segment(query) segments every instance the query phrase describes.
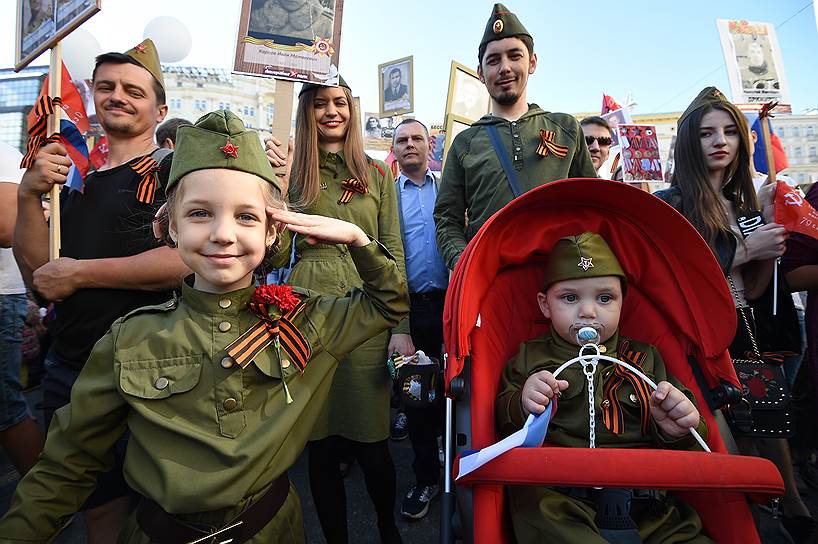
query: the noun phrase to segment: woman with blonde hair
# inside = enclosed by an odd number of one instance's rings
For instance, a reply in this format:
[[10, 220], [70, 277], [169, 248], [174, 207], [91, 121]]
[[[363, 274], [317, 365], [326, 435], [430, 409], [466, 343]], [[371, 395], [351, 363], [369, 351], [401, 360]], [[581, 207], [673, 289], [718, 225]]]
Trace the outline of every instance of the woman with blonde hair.
[[[330, 544], [348, 542], [345, 491], [339, 466], [341, 452], [351, 451], [363, 469], [367, 490], [376, 509], [381, 542], [401, 542], [393, 515], [396, 492], [395, 469], [388, 449], [390, 380], [386, 364], [388, 346], [402, 350], [401, 342], [410, 342], [407, 321], [392, 331], [392, 342], [388, 333], [377, 335], [351, 353], [336, 355], [341, 361], [334, 378], [329, 399], [318, 418], [308, 444], [310, 487], [325, 537]], [[394, 184], [391, 172], [382, 162], [371, 159], [364, 152], [360, 116], [346, 83], [342, 79], [338, 87], [305, 85], [299, 94], [293, 161], [289, 192], [291, 204], [306, 213], [320, 213], [356, 224], [369, 236], [384, 245], [395, 257], [400, 267], [400, 276], [394, 281], [405, 283], [405, 267]], [[297, 259], [289, 283], [325, 294], [341, 294], [362, 283], [345, 247], [338, 245], [311, 245], [302, 236], [295, 240]]]

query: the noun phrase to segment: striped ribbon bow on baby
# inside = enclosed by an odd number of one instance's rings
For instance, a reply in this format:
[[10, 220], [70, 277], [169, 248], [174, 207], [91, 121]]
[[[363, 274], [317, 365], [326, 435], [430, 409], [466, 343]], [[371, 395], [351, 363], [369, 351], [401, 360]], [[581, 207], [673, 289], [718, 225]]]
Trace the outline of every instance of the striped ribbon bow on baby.
[[[614, 434], [621, 434], [624, 430], [624, 414], [618, 397], [619, 387], [627, 381], [632, 385], [640, 408], [641, 432], [643, 436], [647, 436], [650, 419], [649, 405], [650, 391], [648, 384], [621, 365], [614, 365], [614, 375], [605, 385], [603, 391], [603, 421], [606, 427]], [[630, 350], [628, 341], [622, 341], [618, 351], [623, 360], [640, 369], [646, 357], [646, 353]]]
[[368, 194], [368, 186], [359, 180], [354, 178], [350, 178], [345, 180], [341, 181], [341, 188], [344, 190], [341, 197], [338, 202], [340, 204], [346, 204], [351, 201], [355, 193], [364, 194]]
[[564, 158], [568, 152], [568, 147], [557, 144], [554, 140], [556, 134], [552, 131], [548, 131], [541, 129], [540, 131], [541, 141], [536, 151], [540, 155], [544, 157], [550, 153], [559, 158]]

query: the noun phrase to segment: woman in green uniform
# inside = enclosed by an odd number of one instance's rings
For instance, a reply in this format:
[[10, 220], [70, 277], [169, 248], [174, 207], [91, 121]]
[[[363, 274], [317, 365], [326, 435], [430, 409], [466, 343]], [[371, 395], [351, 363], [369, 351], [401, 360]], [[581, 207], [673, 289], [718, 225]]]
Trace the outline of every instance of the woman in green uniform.
[[[346, 356], [335, 375], [329, 399], [315, 425], [309, 444], [310, 487], [325, 537], [330, 544], [348, 542], [345, 491], [339, 467], [339, 451], [352, 450], [363, 471], [367, 489], [376, 509], [381, 542], [400, 542], [394, 518], [394, 505], [396, 493], [395, 469], [388, 449], [390, 380], [386, 365], [389, 332], [373, 335], [370, 340]], [[308, 213], [338, 218], [357, 225], [372, 238], [378, 240], [393, 254], [405, 278], [405, 268], [393, 178], [386, 165], [365, 156], [359, 115], [345, 81], [338, 87], [304, 86], [299, 96], [296, 118], [295, 152], [289, 194], [292, 205]], [[295, 241], [298, 258], [289, 283], [325, 294], [342, 295], [362, 282], [347, 249], [338, 245], [311, 245], [298, 236]], [[392, 331], [396, 334], [408, 333], [408, 321]], [[349, 327], [359, 327], [359, 323], [348, 323]]]
[[[228, 111], [208, 113], [193, 126], [180, 127], [167, 190], [167, 222], [163, 236], [177, 247], [183, 262], [195, 272], [183, 281], [181, 297], [157, 306], [141, 308], [116, 321], [95, 347], [72, 391], [70, 404], [56, 412], [41, 459], [19, 484], [10, 509], [0, 523], [0, 542], [48, 542], [95, 488], [97, 475], [113, 465], [112, 447], [126, 431], [131, 433], [122, 470], [129, 486], [142, 498], [118, 541], [131, 544], [176, 544], [196, 541], [262, 544], [305, 541], [299, 499], [285, 472], [301, 452], [330, 389], [338, 360], [370, 337], [395, 325], [408, 311], [408, 293], [393, 256], [356, 226], [339, 220], [286, 212], [275, 176], [254, 131], [245, 131], [243, 121]], [[362, 289], [352, 289], [346, 297], [314, 296], [288, 286], [253, 287], [253, 272], [274, 244], [281, 222], [313, 242], [344, 244], [363, 281]]]

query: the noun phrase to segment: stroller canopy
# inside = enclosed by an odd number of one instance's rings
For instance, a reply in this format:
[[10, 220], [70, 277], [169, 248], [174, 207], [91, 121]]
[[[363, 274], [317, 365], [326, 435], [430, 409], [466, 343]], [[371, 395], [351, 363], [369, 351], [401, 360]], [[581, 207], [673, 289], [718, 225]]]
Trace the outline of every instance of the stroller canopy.
[[[623, 183], [596, 179], [570, 179], [547, 184], [529, 192], [511, 202], [486, 222], [469, 244], [457, 263], [447, 296], [444, 318], [444, 336], [448, 359], [446, 374], [447, 390], [452, 379], [462, 371], [465, 358], [470, 355], [470, 334], [479, 326], [481, 305], [499, 273], [508, 268], [538, 260], [544, 261], [558, 238], [588, 231], [597, 232], [605, 238], [625, 271], [628, 284], [624, 316], [629, 304], [650, 304], [660, 313], [677, 338], [684, 338], [687, 352], [706, 362], [700, 369], [711, 388], [723, 380], [738, 385], [730, 360], [724, 354], [734, 336], [736, 328], [735, 308], [722, 271], [707, 243], [682, 215], [663, 201], [639, 189]], [[638, 338], [637, 324], [623, 321], [622, 328], [625, 334]]]

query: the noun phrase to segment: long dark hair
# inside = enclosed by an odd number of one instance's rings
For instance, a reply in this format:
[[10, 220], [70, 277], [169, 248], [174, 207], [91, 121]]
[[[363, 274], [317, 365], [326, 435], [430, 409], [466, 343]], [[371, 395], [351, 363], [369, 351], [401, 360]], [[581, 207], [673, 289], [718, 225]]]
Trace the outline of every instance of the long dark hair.
[[675, 162], [671, 185], [679, 189], [682, 199], [682, 208], [687, 219], [699, 232], [714, 251], [718, 243], [734, 236], [726, 210], [717, 192], [711, 184], [700, 139], [701, 120], [708, 112], [717, 109], [727, 112], [733, 120], [739, 133], [740, 143], [736, 157], [726, 170], [722, 184], [722, 194], [732, 204], [734, 213], [738, 216], [760, 208], [755, 191], [750, 163], [751, 159], [749, 128], [745, 117], [732, 103], [724, 102], [719, 104], [702, 108], [691, 113], [679, 126], [674, 153]]

